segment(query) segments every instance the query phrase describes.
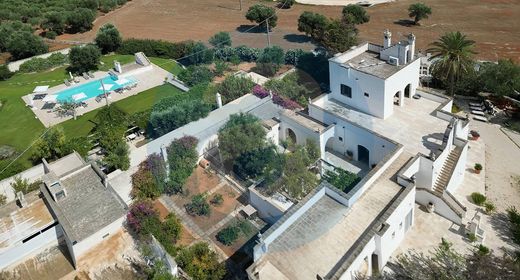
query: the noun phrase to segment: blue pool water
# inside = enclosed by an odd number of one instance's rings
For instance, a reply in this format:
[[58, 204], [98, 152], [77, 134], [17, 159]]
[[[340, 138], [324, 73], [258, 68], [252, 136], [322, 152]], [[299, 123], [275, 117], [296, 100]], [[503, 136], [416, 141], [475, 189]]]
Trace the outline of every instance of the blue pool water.
[[[116, 79], [109, 76], [107, 77], [86, 83], [78, 86], [63, 90], [57, 94], [57, 100], [62, 102], [67, 101], [81, 102], [89, 99], [94, 98], [99, 95], [103, 94], [103, 91], [101, 83], [102, 80], [106, 91], [112, 91], [124, 87], [133, 83], [136, 81], [134, 77], [128, 77]], [[82, 93], [85, 95], [78, 95]], [[75, 99], [72, 97], [76, 95]]]

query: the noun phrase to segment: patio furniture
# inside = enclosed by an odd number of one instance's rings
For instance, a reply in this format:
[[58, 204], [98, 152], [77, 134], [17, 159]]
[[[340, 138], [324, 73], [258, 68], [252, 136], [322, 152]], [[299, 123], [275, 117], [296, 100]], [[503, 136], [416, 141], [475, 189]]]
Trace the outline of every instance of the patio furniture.
[[57, 103], [52, 102], [48, 102], [44, 104], [41, 109], [44, 110], [50, 110], [54, 108], [57, 104]]
[[82, 75], [85, 80], [88, 80], [90, 78], [85, 71], [84, 73], [83, 71]]
[[47, 94], [36, 94], [33, 96], [33, 100], [41, 100], [47, 96]]
[[474, 115], [481, 116], [485, 116], [485, 113], [483, 111], [475, 110], [471, 110], [471, 113]]
[[102, 99], [102, 97], [103, 96], [99, 95], [97, 97], [96, 95], [95, 101], [99, 103]]
[[421, 96], [420, 94], [417, 94], [413, 95], [413, 98], [418, 100], [419, 98], [420, 100]]
[[484, 122], [488, 122], [488, 119], [486, 117], [480, 116], [473, 116], [473, 119], [476, 120]]
[[95, 78], [94, 74], [90, 71], [87, 72], [89, 73], [87, 73], [90, 78]]
[[480, 107], [484, 105], [482, 102], [477, 102], [479, 103], [475, 102], [470, 102], [469, 105], [472, 106], [479, 106]]
[[70, 80], [64, 79], [64, 83], [67, 87], [71, 86], [71, 83], [68, 81]]
[[130, 134], [127, 136], [127, 138], [129, 141], [136, 139], [137, 135], [134, 133]]
[[81, 102], [80, 105], [81, 106], [84, 108], [88, 107], [88, 104], [85, 102]]

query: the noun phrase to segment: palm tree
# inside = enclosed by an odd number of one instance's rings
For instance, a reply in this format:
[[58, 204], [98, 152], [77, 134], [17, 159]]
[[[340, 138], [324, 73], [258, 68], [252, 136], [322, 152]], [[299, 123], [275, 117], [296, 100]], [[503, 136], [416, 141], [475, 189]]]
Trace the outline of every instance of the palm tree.
[[430, 48], [426, 51], [432, 54], [431, 60], [433, 61], [432, 68], [432, 73], [434, 77], [448, 84], [451, 96], [453, 95], [454, 85], [465, 75], [474, 70], [474, 63], [472, 56], [477, 53], [473, 49], [475, 41], [467, 39], [467, 36], [458, 31], [456, 32], [449, 32], [440, 37], [438, 41], [432, 43]]

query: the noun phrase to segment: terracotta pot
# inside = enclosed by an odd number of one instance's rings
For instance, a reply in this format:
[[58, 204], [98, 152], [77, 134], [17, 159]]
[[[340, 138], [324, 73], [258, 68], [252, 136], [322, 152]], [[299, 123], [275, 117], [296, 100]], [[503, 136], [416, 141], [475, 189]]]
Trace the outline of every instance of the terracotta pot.
[[478, 170], [476, 169], [474, 170], [476, 174], [480, 174], [481, 170]]

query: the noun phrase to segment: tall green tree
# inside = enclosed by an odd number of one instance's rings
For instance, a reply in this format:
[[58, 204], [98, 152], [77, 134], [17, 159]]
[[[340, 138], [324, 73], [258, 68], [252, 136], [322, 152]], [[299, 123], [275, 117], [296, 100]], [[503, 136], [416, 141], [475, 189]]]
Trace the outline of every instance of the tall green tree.
[[66, 19], [63, 13], [57, 12], [49, 12], [49, 13], [45, 15], [45, 18], [42, 24], [42, 28], [46, 29], [48, 31], [52, 31], [56, 32], [57, 35], [61, 34], [65, 31], [66, 25]]
[[348, 50], [353, 46], [357, 44], [357, 34], [358, 32], [354, 25], [338, 20], [333, 20], [329, 25], [325, 33], [323, 38], [322, 43], [327, 49], [333, 52], [344, 52]]
[[76, 46], [72, 48], [69, 54], [69, 61], [70, 63], [69, 70], [75, 73], [80, 73], [87, 72], [91, 70], [97, 70], [99, 62], [101, 57], [101, 53], [98, 47], [94, 45], [87, 45], [82, 47]]
[[419, 25], [419, 21], [423, 19], [427, 19], [429, 15], [431, 15], [432, 12], [430, 7], [423, 3], [415, 3], [410, 5], [408, 9], [409, 15], [409, 17], [414, 18], [414, 23], [415, 25]]
[[455, 84], [465, 75], [474, 70], [474, 66], [473, 55], [477, 53], [474, 50], [475, 41], [468, 39], [465, 35], [458, 31], [444, 34], [438, 41], [432, 43], [430, 48], [426, 51], [432, 53], [432, 75], [436, 78], [444, 82], [448, 87], [450, 94], [453, 95]]
[[96, 15], [94, 11], [90, 9], [86, 8], [78, 8], [69, 13], [68, 14], [66, 19], [67, 27], [68, 31], [72, 33], [85, 32], [92, 29], [94, 20]]
[[484, 85], [485, 90], [492, 93], [497, 95], [502, 96], [514, 95], [515, 91], [520, 93], [520, 66], [510, 59], [508, 60], [504, 59], [500, 59], [497, 63], [487, 63], [483, 65], [480, 71], [481, 73], [479, 76]]
[[348, 23], [353, 24], [361, 24], [369, 22], [370, 18], [366, 11], [362, 6], [355, 4], [350, 4], [346, 6], [345, 6], [342, 11], [342, 20]]
[[122, 43], [122, 39], [120, 34], [117, 28], [113, 24], [109, 23], [102, 26], [99, 30], [96, 36], [95, 41], [97, 46], [99, 47], [103, 54], [109, 53], [115, 51], [120, 47]]
[[65, 135], [62, 129], [57, 127], [50, 127], [44, 135], [36, 141], [32, 158], [36, 162], [37, 162], [44, 158], [48, 160], [51, 160], [59, 158], [65, 155], [70, 152], [67, 148]]
[[241, 113], [231, 115], [229, 120], [220, 130], [218, 134], [219, 148], [220, 153], [225, 162], [232, 163], [236, 158], [245, 153], [263, 148], [266, 144], [265, 140], [266, 132], [260, 123], [258, 118], [250, 114]]
[[193, 171], [196, 166], [198, 158], [198, 153], [196, 149], [198, 143], [198, 139], [192, 136], [185, 136], [175, 140], [167, 147], [167, 151], [169, 167], [169, 181], [166, 190], [167, 193], [177, 193], [182, 191], [184, 184]]
[[6, 49], [12, 56], [16, 60], [25, 58], [44, 53], [46, 52], [48, 48], [45, 44], [41, 38], [27, 31], [13, 33], [9, 38], [7, 42]]
[[303, 32], [307, 35], [312, 37], [314, 40], [318, 41], [322, 40], [327, 29], [330, 23], [329, 19], [325, 16], [321, 14], [305, 11], [300, 16], [298, 20], [298, 31]]
[[266, 28], [268, 21], [270, 29], [276, 27], [277, 23], [278, 17], [274, 8], [266, 6], [262, 4], [256, 4], [251, 6], [246, 14], [246, 18], [252, 22], [256, 22], [261, 28]]
[[309, 170], [309, 165], [313, 163], [306, 148], [298, 145], [295, 150], [287, 155], [283, 167], [282, 175], [280, 180], [274, 184], [271, 188], [284, 190], [292, 197], [298, 199], [302, 198], [309, 193], [312, 189], [316, 187], [318, 183], [318, 179], [316, 175]]
[[217, 86], [217, 90], [223, 98], [223, 102], [226, 103], [236, 99], [248, 93], [250, 93], [255, 84], [251, 79], [245, 77], [235, 76], [228, 76], [224, 81]]

